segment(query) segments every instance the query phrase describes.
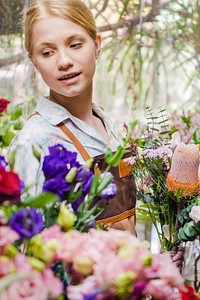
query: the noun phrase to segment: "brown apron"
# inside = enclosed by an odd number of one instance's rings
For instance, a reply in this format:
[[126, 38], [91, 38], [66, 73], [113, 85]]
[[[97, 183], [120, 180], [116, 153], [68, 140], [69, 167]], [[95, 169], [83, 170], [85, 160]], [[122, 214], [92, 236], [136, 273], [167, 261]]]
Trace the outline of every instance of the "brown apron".
[[[135, 216], [136, 194], [136, 187], [133, 174], [133, 170], [131, 165], [128, 161], [132, 156], [130, 151], [125, 153], [118, 166], [116, 167], [112, 167], [108, 170], [110, 171], [114, 177], [114, 182], [117, 188], [117, 192], [116, 196], [108, 201], [102, 199], [98, 201], [98, 206], [104, 209], [103, 210], [102, 213], [98, 216], [97, 221], [98, 224], [102, 224], [114, 228], [122, 230], [126, 230], [136, 235], [135, 228], [135, 223], [136, 219]], [[88, 153], [83, 146], [65, 124], [61, 123], [58, 126], [72, 142], [85, 161], [91, 158]], [[104, 172], [107, 166], [105, 159], [105, 155], [104, 154], [97, 156], [93, 157], [94, 161], [93, 166], [93, 172]]]

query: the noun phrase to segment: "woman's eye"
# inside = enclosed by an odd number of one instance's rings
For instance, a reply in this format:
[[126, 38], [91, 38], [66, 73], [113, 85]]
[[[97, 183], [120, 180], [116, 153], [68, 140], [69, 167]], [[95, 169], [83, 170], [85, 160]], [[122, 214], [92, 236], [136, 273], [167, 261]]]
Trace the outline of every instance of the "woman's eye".
[[47, 57], [53, 53], [53, 51], [51, 50], [46, 50], [42, 52], [42, 55], [45, 57]]
[[82, 43], [80, 42], [74, 42], [76, 43], [72, 43], [70, 46], [70, 48], [77, 48], [81, 47]]

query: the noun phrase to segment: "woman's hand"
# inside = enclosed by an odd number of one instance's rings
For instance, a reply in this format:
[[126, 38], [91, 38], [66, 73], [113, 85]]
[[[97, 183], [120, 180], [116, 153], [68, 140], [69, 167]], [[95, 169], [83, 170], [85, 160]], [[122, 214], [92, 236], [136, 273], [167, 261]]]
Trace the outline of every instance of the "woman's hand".
[[182, 247], [180, 247], [178, 248], [176, 253], [171, 255], [173, 263], [181, 270], [182, 264], [184, 260], [184, 255], [185, 249]]

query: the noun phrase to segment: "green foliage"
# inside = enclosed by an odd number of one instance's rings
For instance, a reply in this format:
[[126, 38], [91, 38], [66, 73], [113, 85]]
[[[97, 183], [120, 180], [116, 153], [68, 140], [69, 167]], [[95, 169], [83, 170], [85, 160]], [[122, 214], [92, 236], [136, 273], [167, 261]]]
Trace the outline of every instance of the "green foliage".
[[192, 241], [199, 235], [200, 231], [200, 221], [196, 223], [193, 221], [189, 221], [191, 222], [186, 223], [182, 229], [181, 227], [178, 234], [178, 238], [182, 241], [184, 242], [191, 241]]
[[12, 140], [18, 131], [22, 129], [23, 125], [22, 118], [21, 120], [22, 112], [22, 106], [17, 106], [7, 113], [3, 114], [0, 117], [1, 122], [0, 123], [0, 149], [7, 148], [10, 144]]
[[40, 195], [36, 197], [32, 197], [30, 196], [23, 199], [22, 200], [22, 205], [26, 207], [26, 206], [28, 207], [43, 208], [54, 203], [58, 202], [59, 200], [59, 198], [54, 194], [47, 192], [46, 193], [40, 194]]
[[[105, 64], [110, 75], [100, 74], [96, 82], [103, 82], [107, 98], [103, 97], [99, 101], [108, 105], [107, 109], [112, 111], [119, 99], [123, 104], [134, 110], [142, 110], [147, 106], [161, 105], [170, 109], [176, 105], [177, 110], [183, 107], [199, 110], [199, 95], [200, 89], [199, 78], [199, 71], [200, 45], [199, 38], [200, 16], [200, 0], [179, 0], [159, 1], [149, 1], [125, 0], [113, 1], [89, 0], [84, 2], [91, 8], [96, 20], [99, 30], [103, 36], [103, 51], [104, 57], [97, 63], [105, 70]], [[0, 64], [9, 70], [10, 60], [16, 50], [16, 42], [21, 36], [15, 34], [19, 31], [19, 16], [26, 7], [28, 1], [11, 1], [5, 0], [0, 11], [2, 23], [0, 27], [5, 34], [14, 33], [7, 39], [5, 35], [0, 36], [0, 40], [3, 46], [0, 55], [1, 59], [10, 58], [4, 63]], [[24, 92], [27, 96], [27, 85], [32, 97], [37, 95], [39, 89], [35, 87], [31, 89], [31, 76], [29, 76], [29, 87], [26, 80], [23, 86]], [[9, 77], [8, 82], [8, 93], [12, 96], [15, 91], [14, 87], [15, 81], [11, 82]], [[8, 144], [13, 135], [9, 133], [5, 137], [3, 143]], [[108, 101], [111, 93], [119, 95], [115, 101]], [[194, 132], [194, 140], [199, 141]], [[21, 46], [20, 52], [24, 51]], [[17, 42], [17, 51], [19, 47]]]
[[[199, 63], [200, 45], [198, 36], [200, 20], [200, 1], [180, 0], [182, 1], [170, 1], [157, 5], [156, 1], [150, 5], [141, 1], [122, 1], [121, 6], [119, 20], [127, 20], [127, 26], [124, 25], [123, 30], [119, 30], [111, 33], [106, 44], [105, 50], [109, 61], [107, 70], [113, 74], [114, 82], [114, 92], [118, 87], [118, 82], [123, 81], [126, 87], [128, 103], [135, 108], [142, 108], [147, 105], [153, 105], [158, 102], [162, 102], [163, 105], [169, 105], [177, 101], [175, 93], [172, 94], [173, 87], [173, 76], [176, 76], [176, 72], [182, 76], [183, 80], [177, 89], [182, 89], [182, 98], [187, 99], [186, 93], [191, 89], [191, 98], [188, 97], [197, 108], [199, 104]], [[179, 107], [183, 104], [183, 99], [176, 105]]]
[[179, 231], [178, 233], [178, 237], [181, 241], [185, 242], [189, 241], [193, 241], [200, 233], [200, 221], [198, 222], [193, 221], [190, 217], [189, 214], [192, 208], [192, 207], [200, 205], [200, 196], [197, 196], [190, 205], [189, 205], [182, 210], [178, 215], [178, 219], [180, 223], [182, 226]]

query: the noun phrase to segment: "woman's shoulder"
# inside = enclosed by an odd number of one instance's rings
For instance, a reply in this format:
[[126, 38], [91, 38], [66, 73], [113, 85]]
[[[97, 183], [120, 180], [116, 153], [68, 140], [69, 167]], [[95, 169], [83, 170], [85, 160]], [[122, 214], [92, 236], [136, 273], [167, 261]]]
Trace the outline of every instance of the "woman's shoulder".
[[33, 115], [25, 122], [23, 127], [20, 132], [16, 135], [11, 144], [12, 145], [21, 145], [28, 148], [29, 147], [33, 144], [43, 144], [45, 140], [49, 138], [54, 127], [50, 124], [43, 118], [39, 115]]

